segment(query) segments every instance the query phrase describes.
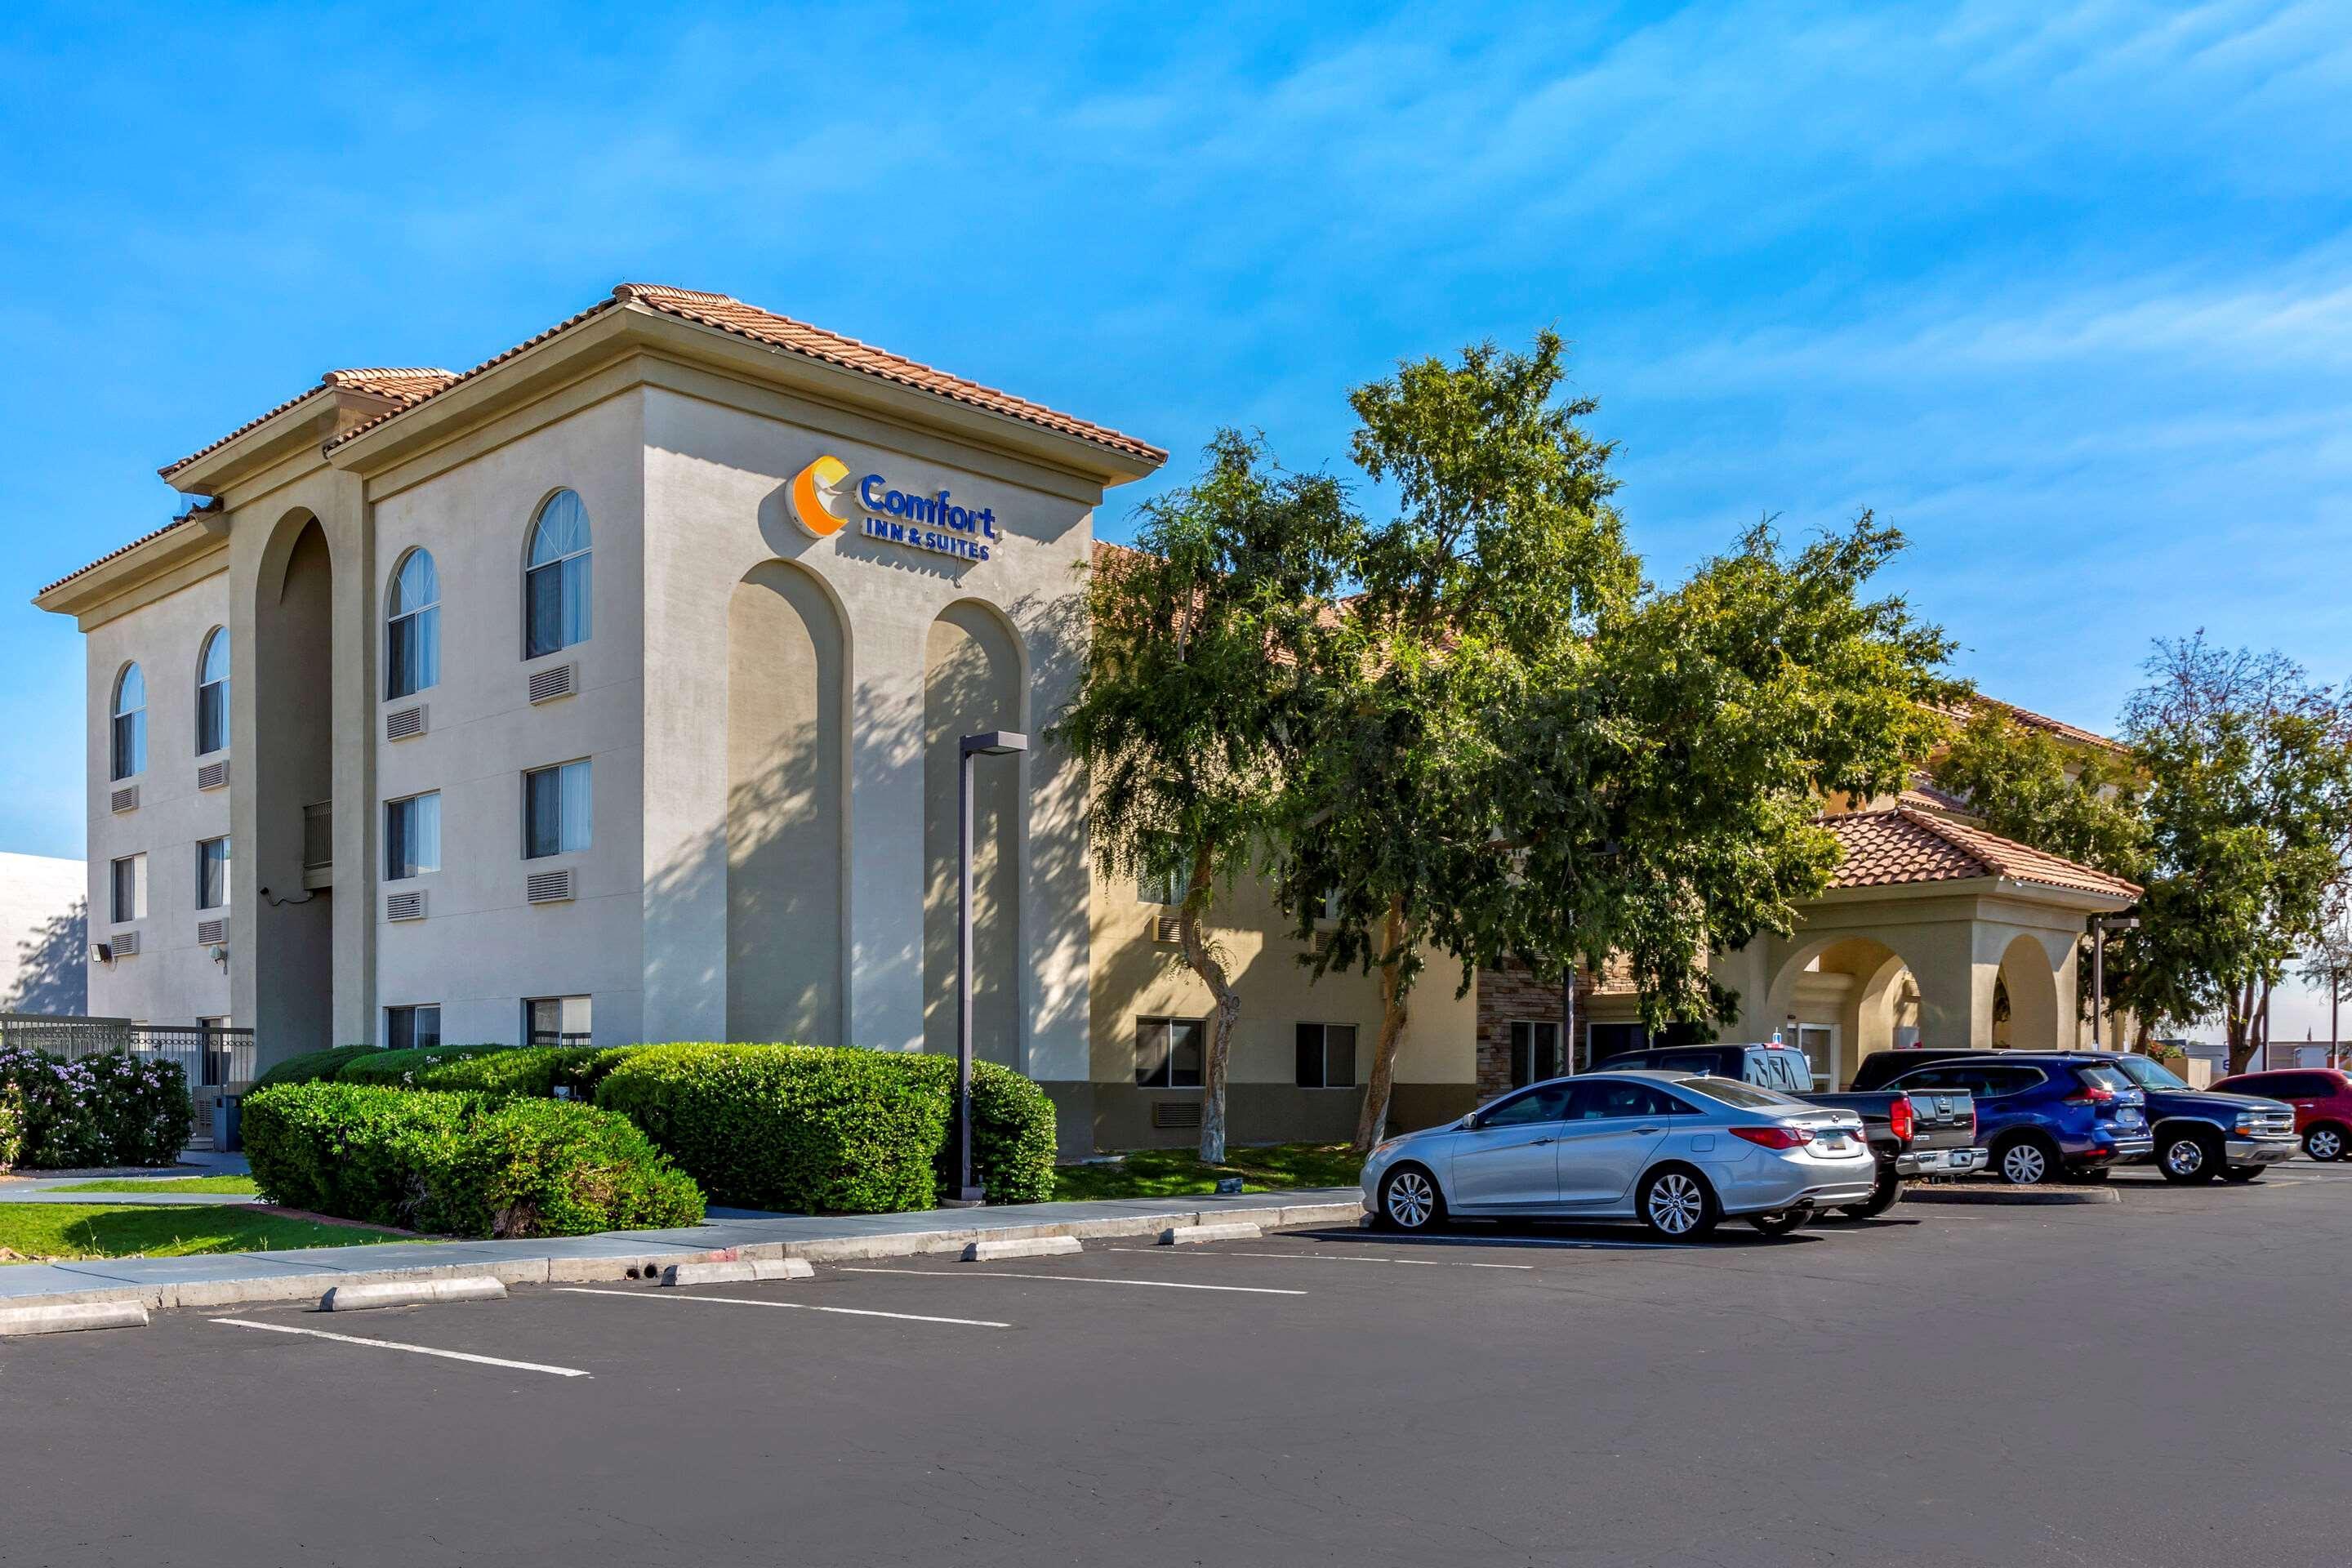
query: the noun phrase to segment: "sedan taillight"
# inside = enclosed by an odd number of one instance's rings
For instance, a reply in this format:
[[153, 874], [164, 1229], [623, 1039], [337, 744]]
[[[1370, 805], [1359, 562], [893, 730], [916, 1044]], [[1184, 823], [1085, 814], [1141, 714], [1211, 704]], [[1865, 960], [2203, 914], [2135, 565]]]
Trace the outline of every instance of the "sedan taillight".
[[1734, 1135], [1759, 1146], [1773, 1150], [1786, 1150], [1808, 1144], [1814, 1141], [1814, 1133], [1806, 1127], [1775, 1126], [1730, 1128]]

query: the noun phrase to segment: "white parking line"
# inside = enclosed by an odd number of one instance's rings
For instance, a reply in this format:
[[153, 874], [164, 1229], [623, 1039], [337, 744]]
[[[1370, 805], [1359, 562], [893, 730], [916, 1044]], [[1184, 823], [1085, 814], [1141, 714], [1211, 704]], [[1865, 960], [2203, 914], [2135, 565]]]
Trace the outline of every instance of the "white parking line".
[[1162, 1248], [1109, 1247], [1106, 1251], [1160, 1257], [1184, 1256], [1190, 1258], [1239, 1257], [1292, 1261], [1304, 1260], [1435, 1267], [1454, 1267], [1516, 1270], [1531, 1270], [1537, 1266], [1516, 1264], [1371, 1257], [1349, 1257], [1321, 1253], [1279, 1254], [1251, 1251], [1186, 1251], [1180, 1254]]
[[1141, 1287], [1299, 1297], [1308, 1294], [1305, 1290], [1215, 1285], [1092, 1276], [1003, 1272], [989, 1270], [966, 1269], [951, 1275], [933, 1270], [844, 1267], [838, 1271], [845, 1273], [908, 1275], [948, 1279], [1007, 1279]]
[[698, 1302], [784, 1309], [921, 1322], [1010, 1330], [1016, 1325], [1008, 1322], [902, 1313], [769, 1300], [683, 1295], [574, 1287], [559, 1287], [556, 1293], [566, 1293], [626, 1297], [633, 1300]]
[[278, 1323], [226, 1318], [208, 1321], [214, 1323], [261, 1331], [300, 1335], [347, 1344], [391, 1350], [492, 1366], [541, 1373], [565, 1377], [587, 1377], [593, 1374], [583, 1370], [505, 1359], [396, 1342], [372, 1339]]

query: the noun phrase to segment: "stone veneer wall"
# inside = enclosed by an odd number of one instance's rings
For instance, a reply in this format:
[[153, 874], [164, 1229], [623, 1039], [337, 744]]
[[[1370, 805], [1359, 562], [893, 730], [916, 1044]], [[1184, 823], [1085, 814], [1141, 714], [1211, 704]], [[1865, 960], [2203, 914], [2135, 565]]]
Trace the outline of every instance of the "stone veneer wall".
[[[1476, 975], [1477, 1063], [1476, 1096], [1480, 1103], [1511, 1088], [1510, 1024], [1520, 1021], [1561, 1023], [1561, 989], [1558, 978], [1538, 978], [1530, 971], [1516, 967], [1483, 970]], [[1593, 989], [1593, 977], [1580, 971], [1577, 981], [1577, 1005], [1580, 1023], [1584, 1017]]]

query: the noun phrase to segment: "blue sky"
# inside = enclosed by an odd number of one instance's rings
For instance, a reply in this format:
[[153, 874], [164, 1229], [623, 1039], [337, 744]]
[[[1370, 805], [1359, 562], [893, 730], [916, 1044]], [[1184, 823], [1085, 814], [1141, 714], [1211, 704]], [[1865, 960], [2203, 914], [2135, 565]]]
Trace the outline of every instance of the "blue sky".
[[[1259, 426], [1293, 467], [1345, 466], [1347, 388], [1412, 356], [1559, 326], [1622, 454], [1622, 509], [1655, 576], [1674, 577], [1764, 511], [1798, 533], [1874, 507], [1915, 541], [1895, 582], [1967, 645], [1958, 668], [1990, 691], [2083, 724], [2108, 724], [2152, 637], [2190, 631], [2283, 649], [2332, 679], [2352, 666], [2352, 8], [2336, 4], [1995, 5], [1165, 7], [614, 6], [13, 8], [0, 23], [0, 170], [11, 196], [1, 232], [0, 536], [17, 581], [0, 640], [17, 679], [0, 690], [0, 849], [81, 852], [81, 651], [70, 624], [24, 604], [35, 588], [165, 520], [173, 500], [152, 471], [344, 364], [472, 364], [635, 279], [724, 290], [1140, 435], [1174, 450], [1180, 472], [1218, 423]], [[1101, 531], [1123, 537], [1133, 493], [1114, 493]]]

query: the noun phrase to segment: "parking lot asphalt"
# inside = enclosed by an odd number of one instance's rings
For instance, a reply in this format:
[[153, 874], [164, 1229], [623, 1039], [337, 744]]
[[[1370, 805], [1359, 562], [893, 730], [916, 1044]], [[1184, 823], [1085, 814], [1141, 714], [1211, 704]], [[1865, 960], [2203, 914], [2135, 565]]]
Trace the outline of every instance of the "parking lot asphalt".
[[1526, 1225], [1411, 1243], [1343, 1228], [1181, 1248], [1100, 1241], [1078, 1256], [984, 1265], [927, 1259], [819, 1268], [814, 1280], [666, 1289], [634, 1284], [519, 1289], [509, 1300], [330, 1315], [293, 1308], [161, 1314], [150, 1329], [0, 1342], [7, 1564], [859, 1563], [2171, 1563], [2348, 1559], [2342, 1500], [2352, 1367], [2334, 1347], [2352, 1249], [2352, 1171], [2297, 1163], [2254, 1185], [2174, 1188], [2125, 1175], [2120, 1205], [2018, 1209], [1903, 1205], [1878, 1222], [1832, 1222], [1777, 1242], [1734, 1226], [1699, 1247], [1653, 1246], [1632, 1228]]

